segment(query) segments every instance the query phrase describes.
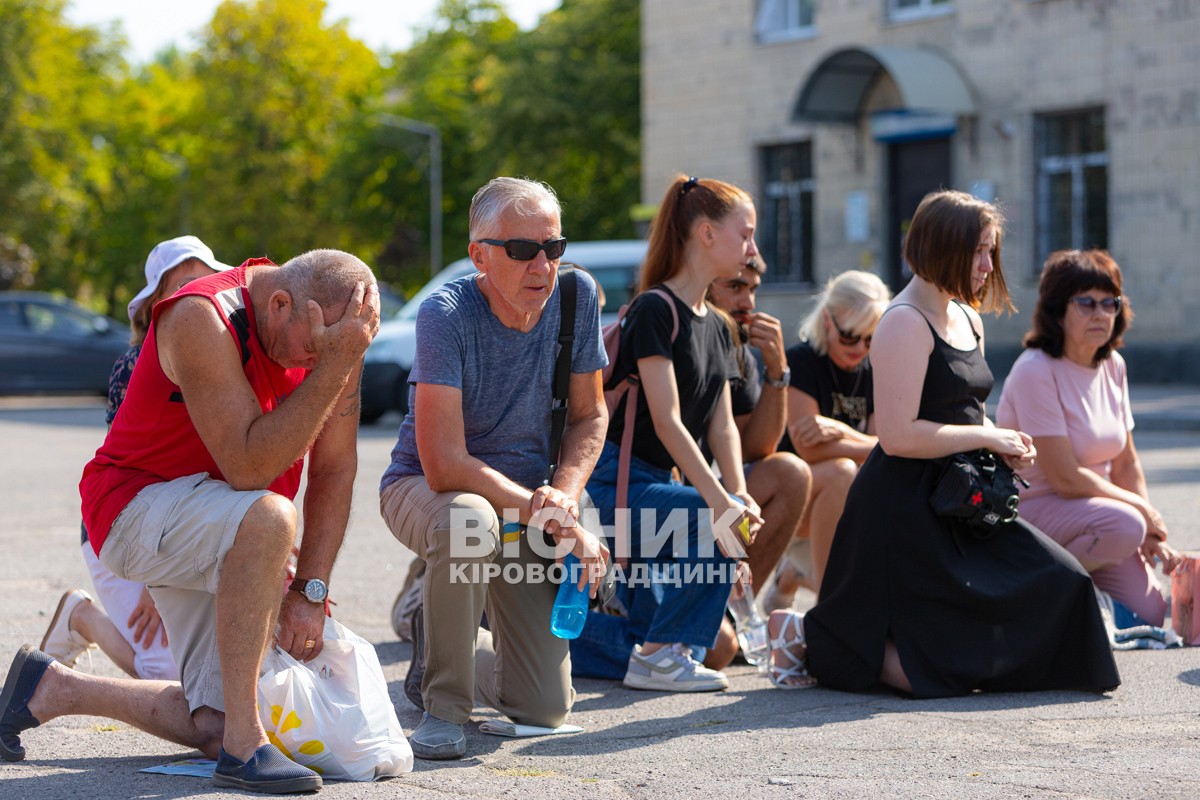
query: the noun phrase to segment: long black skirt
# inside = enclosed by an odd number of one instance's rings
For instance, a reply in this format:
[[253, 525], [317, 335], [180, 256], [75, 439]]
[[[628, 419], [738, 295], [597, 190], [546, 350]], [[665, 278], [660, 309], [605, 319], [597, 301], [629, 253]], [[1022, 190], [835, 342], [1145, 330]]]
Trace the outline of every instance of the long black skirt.
[[977, 536], [967, 525], [935, 516], [927, 500], [941, 469], [939, 462], [887, 456], [876, 446], [853, 483], [836, 534], [818, 602], [805, 619], [810, 671], [824, 686], [850, 691], [865, 690], [879, 683], [885, 640], [892, 638], [915, 697], [957, 696], [975, 691], [1031, 691], [1069, 688], [1100, 692], [1116, 688], [1120, 680], [1089, 576], [1070, 553], [1020, 518], [987, 537]]

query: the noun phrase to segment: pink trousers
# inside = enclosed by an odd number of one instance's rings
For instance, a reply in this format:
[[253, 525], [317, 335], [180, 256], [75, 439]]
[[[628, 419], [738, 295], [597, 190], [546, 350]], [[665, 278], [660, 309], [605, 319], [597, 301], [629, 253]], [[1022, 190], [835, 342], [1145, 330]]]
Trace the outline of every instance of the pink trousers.
[[1135, 508], [1127, 503], [1107, 498], [1088, 498], [1066, 499], [1053, 494], [1020, 500], [1020, 515], [1048, 535], [1076, 557], [1091, 575], [1096, 586], [1153, 625], [1162, 627], [1168, 604], [1154, 574], [1153, 567], [1142, 555], [1139, 549], [1146, 534], [1145, 520]]

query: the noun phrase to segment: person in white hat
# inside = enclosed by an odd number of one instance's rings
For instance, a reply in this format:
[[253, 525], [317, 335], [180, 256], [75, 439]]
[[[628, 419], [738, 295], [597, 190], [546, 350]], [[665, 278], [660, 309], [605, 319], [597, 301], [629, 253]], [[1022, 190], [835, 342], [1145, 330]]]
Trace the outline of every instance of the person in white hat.
[[[70, 668], [84, 652], [97, 646], [131, 677], [158, 680], [179, 680], [179, 670], [169, 650], [166, 633], [151, 595], [143, 584], [118, 578], [98, 560], [83, 530], [82, 550], [100, 605], [83, 589], [74, 588], [64, 593], [39, 648]], [[196, 236], [186, 235], [161, 242], [152, 249], [145, 263], [146, 284], [127, 306], [131, 324], [131, 347], [115, 364], [110, 377], [106, 421], [110, 427], [122, 402], [148, 330], [154, 305], [194, 279], [233, 268], [216, 259], [211, 249]]]
[[[100, 449], [84, 468], [79, 490], [89, 539], [99, 559], [116, 575], [147, 584], [167, 626], [182, 683], [82, 676], [29, 645], [17, 651], [0, 697], [0, 760], [24, 760], [23, 733], [59, 716], [84, 714], [110, 717], [216, 758], [213, 786], [268, 793], [314, 792], [322, 787], [321, 775], [289, 760], [265, 733], [255, 698], [262, 655], [272, 640], [298, 660], [311, 661], [321, 653], [328, 582], [350, 515], [351, 490], [357, 469], [358, 393], [364, 352], [379, 328], [379, 295], [371, 269], [354, 255], [337, 250], [313, 250], [278, 266], [262, 257], [196, 280], [158, 303], [126, 397]], [[281, 599], [279, 581], [296, 540], [300, 504], [304, 510], [304, 534], [297, 559], [297, 576]]]

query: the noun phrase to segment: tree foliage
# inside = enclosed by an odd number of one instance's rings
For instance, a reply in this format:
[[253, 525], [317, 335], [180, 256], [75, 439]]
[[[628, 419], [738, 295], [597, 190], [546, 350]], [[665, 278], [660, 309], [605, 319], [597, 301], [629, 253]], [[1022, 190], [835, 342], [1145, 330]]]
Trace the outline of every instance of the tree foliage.
[[493, 87], [493, 109], [488, 118], [490, 145], [499, 157], [494, 166], [498, 174], [522, 174], [543, 179], [556, 189], [564, 206], [564, 229], [576, 239], [628, 238], [634, 234], [628, 211], [638, 198], [640, 167], [640, 17], [638, 0], [564, 0], [560, 9], [545, 16], [538, 27], [522, 38], [521, 56], [500, 63]]
[[70, 294], [113, 314], [141, 287], [142, 261], [156, 241], [184, 233], [200, 235], [227, 262], [264, 254], [280, 262], [311, 247], [338, 247], [358, 253], [377, 267], [382, 278], [414, 287], [429, 275], [429, 138], [393, 124], [394, 116], [434, 125], [441, 131], [445, 260], [465, 254], [468, 204], [476, 188], [494, 175], [517, 174], [545, 180], [557, 190], [564, 204], [564, 227], [576, 239], [631, 235], [628, 211], [638, 192], [639, 54], [637, 0], [566, 0], [532, 31], [519, 31], [498, 0], [441, 0], [434, 23], [405, 52], [376, 54], [351, 36], [343, 23], [328, 22], [326, 0], [224, 0], [192, 52], [169, 48], [145, 66], [128, 64], [120, 31], [73, 26], [64, 17], [65, 0], [0, 0], [0, 230], [8, 279]]

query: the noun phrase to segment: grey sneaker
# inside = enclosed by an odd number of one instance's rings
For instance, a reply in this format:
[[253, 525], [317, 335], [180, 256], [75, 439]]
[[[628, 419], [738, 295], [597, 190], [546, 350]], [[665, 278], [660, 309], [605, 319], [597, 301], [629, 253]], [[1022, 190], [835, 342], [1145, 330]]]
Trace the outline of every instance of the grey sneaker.
[[413, 609], [421, 603], [423, 595], [423, 577], [425, 570], [425, 561], [418, 558], [412, 562], [402, 587], [395, 600], [391, 610], [391, 621], [394, 632], [401, 641], [412, 641], [412, 634], [410, 620]]
[[724, 673], [706, 668], [692, 657], [690, 647], [676, 642], [669, 647], [664, 647], [647, 656], [642, 654], [640, 646], [636, 646], [631, 654], [623, 684], [631, 688], [662, 691], [687, 692], [720, 691], [728, 688], [728, 681]]
[[409, 627], [412, 632], [412, 655], [409, 668], [406, 674], [403, 686], [405, 695], [417, 709], [425, 710], [422, 689], [423, 680], [426, 669], [425, 658], [425, 641], [423, 623], [423, 603], [419, 603], [410, 613]]
[[420, 723], [408, 739], [415, 757], [428, 760], [448, 760], [462, 758], [465, 754], [465, 737], [463, 725], [450, 722], [436, 718], [425, 712]]

